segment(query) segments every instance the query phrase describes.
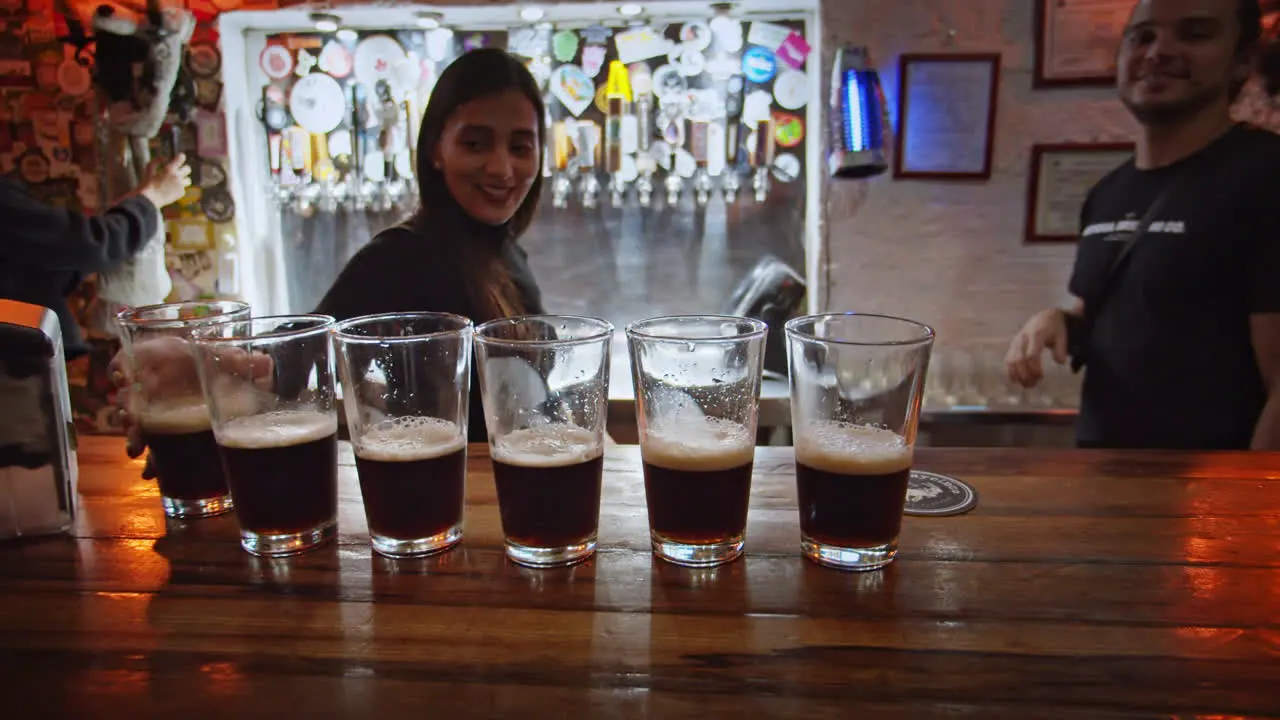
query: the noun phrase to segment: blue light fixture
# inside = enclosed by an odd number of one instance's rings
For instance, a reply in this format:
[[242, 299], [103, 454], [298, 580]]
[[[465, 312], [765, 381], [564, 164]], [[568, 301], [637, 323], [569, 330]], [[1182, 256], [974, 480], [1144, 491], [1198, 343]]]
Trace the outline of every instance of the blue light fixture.
[[831, 177], [845, 179], [867, 178], [884, 173], [888, 166], [885, 153], [889, 125], [879, 75], [870, 61], [866, 47], [845, 47], [837, 50], [833, 66], [831, 103], [829, 108], [832, 146], [828, 161]]

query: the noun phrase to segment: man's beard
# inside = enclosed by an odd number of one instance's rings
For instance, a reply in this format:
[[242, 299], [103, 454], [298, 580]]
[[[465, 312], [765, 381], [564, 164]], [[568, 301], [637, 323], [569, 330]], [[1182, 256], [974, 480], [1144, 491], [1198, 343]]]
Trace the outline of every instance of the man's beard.
[[1218, 100], [1217, 92], [1208, 89], [1174, 102], [1141, 104], [1135, 103], [1122, 96], [1120, 100], [1141, 125], [1151, 127], [1162, 127], [1176, 125], [1195, 116]]

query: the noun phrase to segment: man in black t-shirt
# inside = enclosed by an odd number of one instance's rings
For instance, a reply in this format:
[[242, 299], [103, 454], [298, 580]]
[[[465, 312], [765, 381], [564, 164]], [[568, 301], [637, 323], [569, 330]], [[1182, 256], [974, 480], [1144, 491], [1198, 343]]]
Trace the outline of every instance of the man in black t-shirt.
[[1091, 190], [1082, 213], [1080, 242], [1069, 288], [1076, 301], [1071, 309], [1048, 309], [1032, 317], [1013, 340], [1006, 360], [1011, 379], [1029, 388], [1042, 378], [1041, 355], [1048, 349], [1059, 364], [1071, 357], [1086, 368], [1077, 437], [1080, 446], [1129, 448], [1280, 449], [1280, 217], [1273, 212], [1280, 198], [1280, 136], [1232, 122], [1228, 110], [1252, 71], [1262, 29], [1258, 0], [1141, 0], [1133, 10], [1118, 54], [1118, 82], [1121, 99], [1141, 125], [1135, 158], [1110, 173]]

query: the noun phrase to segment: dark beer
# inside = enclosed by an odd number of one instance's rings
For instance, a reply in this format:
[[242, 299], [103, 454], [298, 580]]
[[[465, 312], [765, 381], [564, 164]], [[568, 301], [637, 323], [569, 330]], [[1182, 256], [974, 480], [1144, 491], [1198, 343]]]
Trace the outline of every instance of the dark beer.
[[913, 451], [904, 438], [888, 430], [865, 426], [821, 422], [810, 427], [796, 439], [796, 468], [801, 530], [804, 537], [820, 544], [842, 548], [872, 548], [894, 543], [899, 535]]
[[228, 493], [222, 462], [210, 423], [209, 413], [203, 399], [175, 405], [153, 405], [140, 414], [139, 422], [143, 439], [149, 449], [161, 496], [184, 501], [196, 501], [224, 497]]
[[576, 426], [554, 425], [518, 430], [496, 443], [493, 452], [493, 466], [503, 532], [509, 542], [532, 548], [560, 548], [595, 540], [598, 528], [603, 458], [602, 450], [592, 433]]
[[659, 432], [650, 431], [642, 445], [643, 466], [648, 510], [651, 531], [665, 541], [694, 545], [710, 545], [741, 540], [746, 527], [753, 461], [754, 445], [745, 427], [724, 420], [700, 421], [686, 426], [666, 428]]
[[463, 430], [453, 423], [436, 418], [410, 417], [372, 428], [359, 440], [355, 448], [356, 464], [370, 535], [397, 540], [413, 540], [433, 537], [460, 526], [463, 516], [466, 458], [466, 438]]
[[238, 518], [243, 529], [262, 535], [271, 535], [307, 532], [336, 521], [337, 493], [337, 428], [335, 418], [321, 413], [302, 411], [281, 411], [231, 420], [219, 433], [218, 440]]

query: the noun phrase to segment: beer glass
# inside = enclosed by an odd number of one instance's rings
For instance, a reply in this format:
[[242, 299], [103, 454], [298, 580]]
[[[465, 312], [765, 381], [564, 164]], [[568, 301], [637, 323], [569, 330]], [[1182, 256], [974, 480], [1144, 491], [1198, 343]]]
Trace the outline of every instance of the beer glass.
[[679, 316], [654, 318], [631, 324], [627, 330], [653, 553], [665, 560], [685, 566], [714, 566], [734, 560], [742, 554], [749, 503], [762, 368], [767, 325], [756, 319], [724, 316]]
[[922, 397], [935, 332], [918, 322], [886, 316], [849, 313], [797, 317], [786, 324], [802, 551], [805, 556], [821, 565], [848, 570], [872, 570], [889, 564], [896, 553]]
[[277, 556], [303, 552], [336, 535], [337, 483], [337, 429], [330, 335], [335, 319], [322, 315], [291, 315], [217, 323], [196, 329], [193, 334], [200, 378], [241, 529], [241, 546], [254, 555]]
[[153, 465], [164, 511], [170, 517], [197, 518], [220, 514], [233, 508], [210, 422], [209, 414], [189, 345], [193, 329], [218, 321], [246, 319], [251, 315], [248, 304], [232, 301], [198, 301], [146, 306], [122, 310], [117, 316], [124, 356], [133, 380], [129, 396], [129, 411], [136, 418]]
[[563, 566], [584, 560], [593, 554], [597, 543], [611, 344], [613, 326], [601, 319], [544, 315], [502, 319], [484, 323], [476, 329], [475, 344], [484, 409], [507, 557], [519, 564], [534, 567]]
[[425, 555], [454, 547], [462, 538], [471, 357], [472, 322], [458, 315], [423, 312], [366, 316], [340, 322], [335, 327], [333, 340], [344, 397], [344, 408], [373, 549], [385, 556], [402, 557]]

